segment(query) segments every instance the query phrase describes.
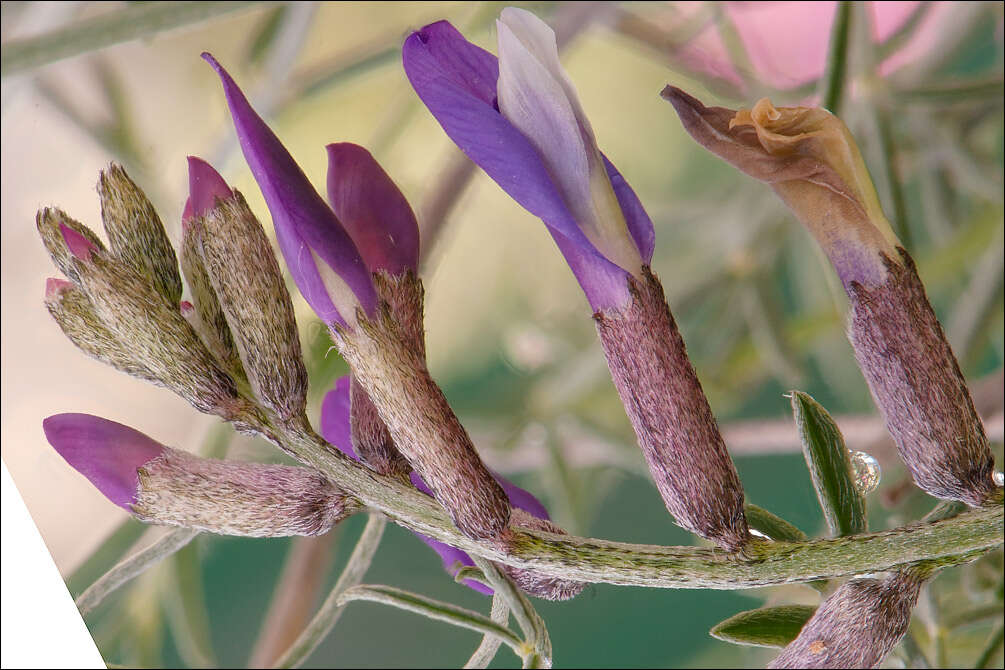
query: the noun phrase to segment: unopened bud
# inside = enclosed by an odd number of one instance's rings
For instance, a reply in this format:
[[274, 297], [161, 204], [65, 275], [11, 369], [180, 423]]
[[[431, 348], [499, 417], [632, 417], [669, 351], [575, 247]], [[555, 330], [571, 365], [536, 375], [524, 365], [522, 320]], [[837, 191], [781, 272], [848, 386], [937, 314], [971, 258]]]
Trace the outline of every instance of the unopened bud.
[[182, 296], [182, 285], [175, 253], [156, 210], [144, 193], [128, 176], [122, 167], [113, 163], [99, 176], [98, 191], [101, 202], [102, 217], [112, 253], [123, 263], [151, 282], [155, 290], [171, 305], [177, 305]]
[[768, 668], [876, 668], [906, 633], [923, 579], [910, 570], [903, 570], [884, 580], [860, 579], [849, 581], [823, 601], [796, 638], [769, 664]]
[[616, 310], [599, 310], [594, 317], [611, 373], [656, 485], [668, 510], [681, 526], [732, 551], [741, 547], [750, 537], [743, 510], [744, 493], [733, 463], [728, 453], [712, 412], [690, 360], [657, 278], [645, 267], [642, 280], [628, 279], [632, 298], [626, 307]]
[[47, 308], [65, 335], [79, 348], [88, 355], [132, 376], [151, 381], [156, 381], [151, 372], [117, 339], [96, 314], [93, 305], [85, 293], [71, 282], [57, 279], [47, 279], [45, 303]]
[[183, 229], [180, 253], [180, 264], [192, 295], [194, 319], [186, 315], [199, 333], [204, 343], [224, 369], [237, 379], [245, 378], [245, 374], [238, 350], [223, 311], [203, 264], [198, 248], [198, 228], [202, 226], [202, 219], [191, 219], [183, 224]]
[[390, 433], [369, 397], [354, 377], [350, 383], [350, 410], [351, 442], [356, 453], [367, 466], [380, 474], [400, 477], [407, 476], [412, 467], [396, 448]]
[[233, 197], [217, 201], [215, 207], [207, 212], [196, 232], [202, 261], [227, 322], [255, 396], [285, 420], [303, 413], [306, 404], [307, 378], [291, 300], [272, 249], [263, 229], [240, 193], [235, 192]]
[[57, 208], [43, 208], [36, 214], [36, 225], [43, 243], [56, 266], [65, 276], [74, 281], [78, 281], [73, 265], [70, 261], [74, 254], [69, 243], [72, 239], [76, 247], [80, 247], [80, 241], [84, 240], [84, 246], [88, 245], [99, 250], [104, 250], [104, 246], [100, 239], [87, 227], [67, 215], [61, 210]]
[[360, 504], [317, 472], [306, 468], [200, 458], [183, 451], [165, 447], [162, 454], [139, 468], [139, 486], [131, 510], [143, 522], [189, 527], [220, 534], [254, 537], [311, 536], [325, 534], [336, 524], [360, 509]]
[[169, 304], [149, 284], [147, 279], [136, 274], [129, 268], [103, 255], [96, 254], [88, 261], [73, 260], [82, 286], [94, 306], [94, 312], [116, 339], [124, 345], [158, 382], [182, 396], [200, 411], [215, 414], [229, 420], [239, 417], [246, 409], [246, 401], [240, 398], [233, 380], [217, 364], [192, 327], [180, 313], [177, 302]]

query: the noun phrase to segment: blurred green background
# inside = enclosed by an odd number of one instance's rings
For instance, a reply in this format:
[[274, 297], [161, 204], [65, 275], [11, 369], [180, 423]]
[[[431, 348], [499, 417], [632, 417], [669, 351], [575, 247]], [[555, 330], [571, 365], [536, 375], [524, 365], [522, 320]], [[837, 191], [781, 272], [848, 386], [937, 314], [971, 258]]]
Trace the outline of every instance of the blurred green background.
[[[167, 444], [198, 451], [211, 424], [176, 399], [85, 360], [61, 337], [41, 306], [42, 277], [53, 273], [31, 226], [37, 206], [56, 203], [92, 226], [98, 222], [92, 184], [107, 161], [120, 161], [157, 204], [173, 239], [179, 239], [187, 153], [210, 159], [268, 223], [268, 212], [237, 148], [218, 82], [197, 55], [209, 49], [231, 72], [323, 193], [326, 142], [351, 141], [366, 145], [408, 196], [422, 224], [430, 368], [490, 465], [540, 497], [558, 523], [574, 534], [653, 544], [693, 544], [696, 539], [673, 525], [652, 485], [604, 364], [586, 302], [544, 228], [466, 162], [415, 96], [401, 71], [398, 47], [410, 30], [446, 17], [474, 41], [494, 52], [494, 21], [503, 3], [261, 3], [205, 8], [146, 29], [133, 18], [118, 28], [142, 40], [107, 45], [108, 25], [154, 3], [2, 3], [3, 10], [3, 456], [74, 595], [109, 567], [143, 531], [72, 474], [41, 439], [40, 419], [53, 412], [85, 410], [133, 425]], [[836, 416], [850, 447], [871, 452], [883, 466], [883, 485], [868, 498], [873, 529], [919, 519], [934, 503], [910, 485], [878, 418], [843, 332], [844, 297], [825, 258], [770, 192], [695, 146], [658, 93], [669, 82], [709, 102], [737, 107], [769, 94], [777, 105], [813, 101], [817, 79], [780, 84], [786, 73], [764, 72], [750, 46], [742, 7], [704, 3], [523, 3], [557, 27], [566, 65], [602, 147], [636, 190], [657, 227], [654, 264], [739, 470], [749, 500], [782, 516], [813, 536], [825, 530], [782, 393], [794, 387], [810, 393]], [[899, 29], [876, 41], [870, 4], [854, 11], [840, 114], [857, 136], [887, 212], [913, 256], [994, 439], [999, 469], [1002, 455], [1003, 245], [1002, 4], [905, 2]], [[128, 666], [246, 665], [294, 542], [204, 537], [116, 594], [86, 620], [106, 660]], [[817, 602], [807, 586], [734, 592], [663, 591], [595, 585], [570, 603], [537, 603], [551, 631], [557, 667], [758, 667], [772, 650], [733, 647], [708, 637], [708, 628], [730, 615], [765, 603]], [[375, 604], [354, 603], [310, 661], [308, 667], [460, 667], [479, 641], [475, 634]], [[943, 575], [924, 593], [908, 642], [935, 664], [970, 665], [991, 632], [995, 617], [972, 621], [965, 613], [1001, 602], [1001, 552], [978, 564]], [[391, 525], [365, 581], [389, 584], [486, 612], [490, 600], [450, 581], [435, 555], [408, 532]], [[355, 517], [301, 551], [318, 562], [293, 598], [308, 614], [335, 580], [365, 522]], [[298, 297], [298, 314], [311, 369], [313, 408], [344, 368], [317, 321]], [[230, 446], [232, 457], [279, 462], [283, 457], [267, 445], [238, 436]], [[828, 22], [836, 3], [814, 3], [817, 20]], [[492, 667], [515, 667], [518, 659], [503, 648]], [[45, 354], [24, 353], [35, 339]]]

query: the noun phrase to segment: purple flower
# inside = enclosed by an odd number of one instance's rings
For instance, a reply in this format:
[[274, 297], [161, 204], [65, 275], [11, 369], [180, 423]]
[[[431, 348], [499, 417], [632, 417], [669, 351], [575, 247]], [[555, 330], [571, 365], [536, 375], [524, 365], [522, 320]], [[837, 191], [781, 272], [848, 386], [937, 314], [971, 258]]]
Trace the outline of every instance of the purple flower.
[[[321, 433], [325, 440], [355, 460], [359, 459], [352, 447], [350, 420], [350, 378], [346, 376], [337, 380], [335, 387], [325, 395], [322, 404], [320, 422]], [[493, 475], [505, 491], [513, 505], [540, 519], [550, 520], [546, 509], [533, 495], [493, 472]], [[454, 576], [462, 566], [474, 566], [473, 560], [465, 552], [416, 532], [419, 538], [440, 555], [445, 571]], [[420, 476], [413, 471], [409, 474], [413, 485], [425, 494], [432, 496], [432, 492]], [[465, 580], [464, 583], [475, 590], [488, 595], [492, 595], [493, 590], [474, 580]]]
[[344, 326], [355, 322], [355, 310], [359, 307], [372, 316], [377, 304], [377, 296], [368, 270], [354, 243], [334, 213], [317, 192], [278, 138], [257, 114], [229, 74], [210, 54], [204, 53], [203, 58], [208, 61], [220, 76], [243, 153], [271, 212], [279, 245], [295, 282], [311, 307], [326, 324], [337, 323]]
[[628, 276], [641, 276], [641, 269], [652, 260], [654, 233], [652, 223], [631, 187], [597, 148], [592, 129], [580, 106], [574, 89], [559, 65], [553, 31], [538, 19], [524, 11], [507, 7], [499, 22], [500, 60], [469, 42], [446, 20], [431, 24], [409, 36], [403, 47], [403, 65], [413, 87], [452, 140], [517, 202], [545, 222], [595, 310], [622, 306], [629, 300]]
[[52, 415], [43, 421], [43, 429], [49, 442], [71, 466], [86, 477], [113, 503], [131, 512], [140, 486], [137, 470], [145, 464], [161, 456], [165, 447], [143, 434], [127, 426], [92, 415], [73, 413]]
[[371, 272], [384, 271], [391, 275], [399, 275], [408, 270], [417, 270], [419, 258], [419, 230], [415, 216], [408, 202], [393, 181], [365, 148], [351, 143], [337, 143], [326, 146], [329, 160], [327, 186], [329, 204], [357, 247], [367, 267]]

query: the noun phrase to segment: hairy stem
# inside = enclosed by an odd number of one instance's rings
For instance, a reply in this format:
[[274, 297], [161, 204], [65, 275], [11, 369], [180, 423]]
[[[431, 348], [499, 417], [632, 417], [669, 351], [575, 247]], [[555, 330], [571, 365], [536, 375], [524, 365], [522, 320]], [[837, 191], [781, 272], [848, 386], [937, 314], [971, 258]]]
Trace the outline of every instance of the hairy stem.
[[1002, 489], [998, 489], [983, 507], [932, 523], [917, 523], [896, 529], [838, 538], [797, 543], [754, 541], [740, 553], [728, 553], [718, 549], [640, 545], [515, 529], [506, 554], [490, 541], [476, 541], [460, 533], [436, 501], [400, 481], [378, 475], [332, 449], [304, 423], [282, 427], [262, 426], [263, 431], [290, 453], [321, 472], [370, 507], [381, 511], [398, 524], [489, 560], [520, 568], [529, 568], [547, 575], [586, 582], [666, 588], [739, 589], [887, 571], [922, 561], [951, 565], [971, 560], [1003, 543]]

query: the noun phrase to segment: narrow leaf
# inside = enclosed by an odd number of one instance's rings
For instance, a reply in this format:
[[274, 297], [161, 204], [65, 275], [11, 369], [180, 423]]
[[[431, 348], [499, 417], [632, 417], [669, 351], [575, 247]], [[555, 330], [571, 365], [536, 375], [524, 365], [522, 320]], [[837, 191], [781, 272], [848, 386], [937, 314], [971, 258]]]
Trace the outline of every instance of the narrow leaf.
[[845, 85], [849, 36], [849, 31], [851, 20], [851, 3], [843, 0], [836, 8], [831, 32], [827, 65], [827, 70], [820, 82], [820, 91], [823, 107], [834, 114], [838, 114]]
[[523, 656], [524, 664], [528, 663], [531, 656], [539, 657], [539, 661], [550, 668], [552, 657], [552, 646], [546, 625], [529, 600], [496, 566], [486, 559], [472, 554], [473, 561], [482, 571], [494, 591], [505, 599], [534, 653]]
[[710, 634], [717, 639], [736, 644], [782, 648], [797, 637], [802, 628], [816, 610], [816, 606], [796, 605], [789, 606], [769, 607], [741, 612], [719, 623], [710, 630]]
[[845, 536], [867, 532], [867, 522], [864, 497], [855, 485], [853, 471], [849, 453], [837, 425], [823, 407], [807, 394], [794, 390], [791, 395], [792, 408], [802, 443], [804, 454], [816, 492], [831, 534], [835, 536]]
[[761, 507], [748, 503], [743, 507], [749, 526], [773, 540], [789, 542], [802, 542], [808, 539], [807, 535], [790, 523]]
[[339, 604], [343, 606], [355, 600], [363, 600], [381, 603], [416, 613], [431, 619], [438, 620], [485, 634], [495, 635], [512, 648], [517, 655], [523, 658], [525, 645], [512, 631], [480, 613], [400, 589], [384, 585], [359, 585], [345, 591], [338, 599]]

